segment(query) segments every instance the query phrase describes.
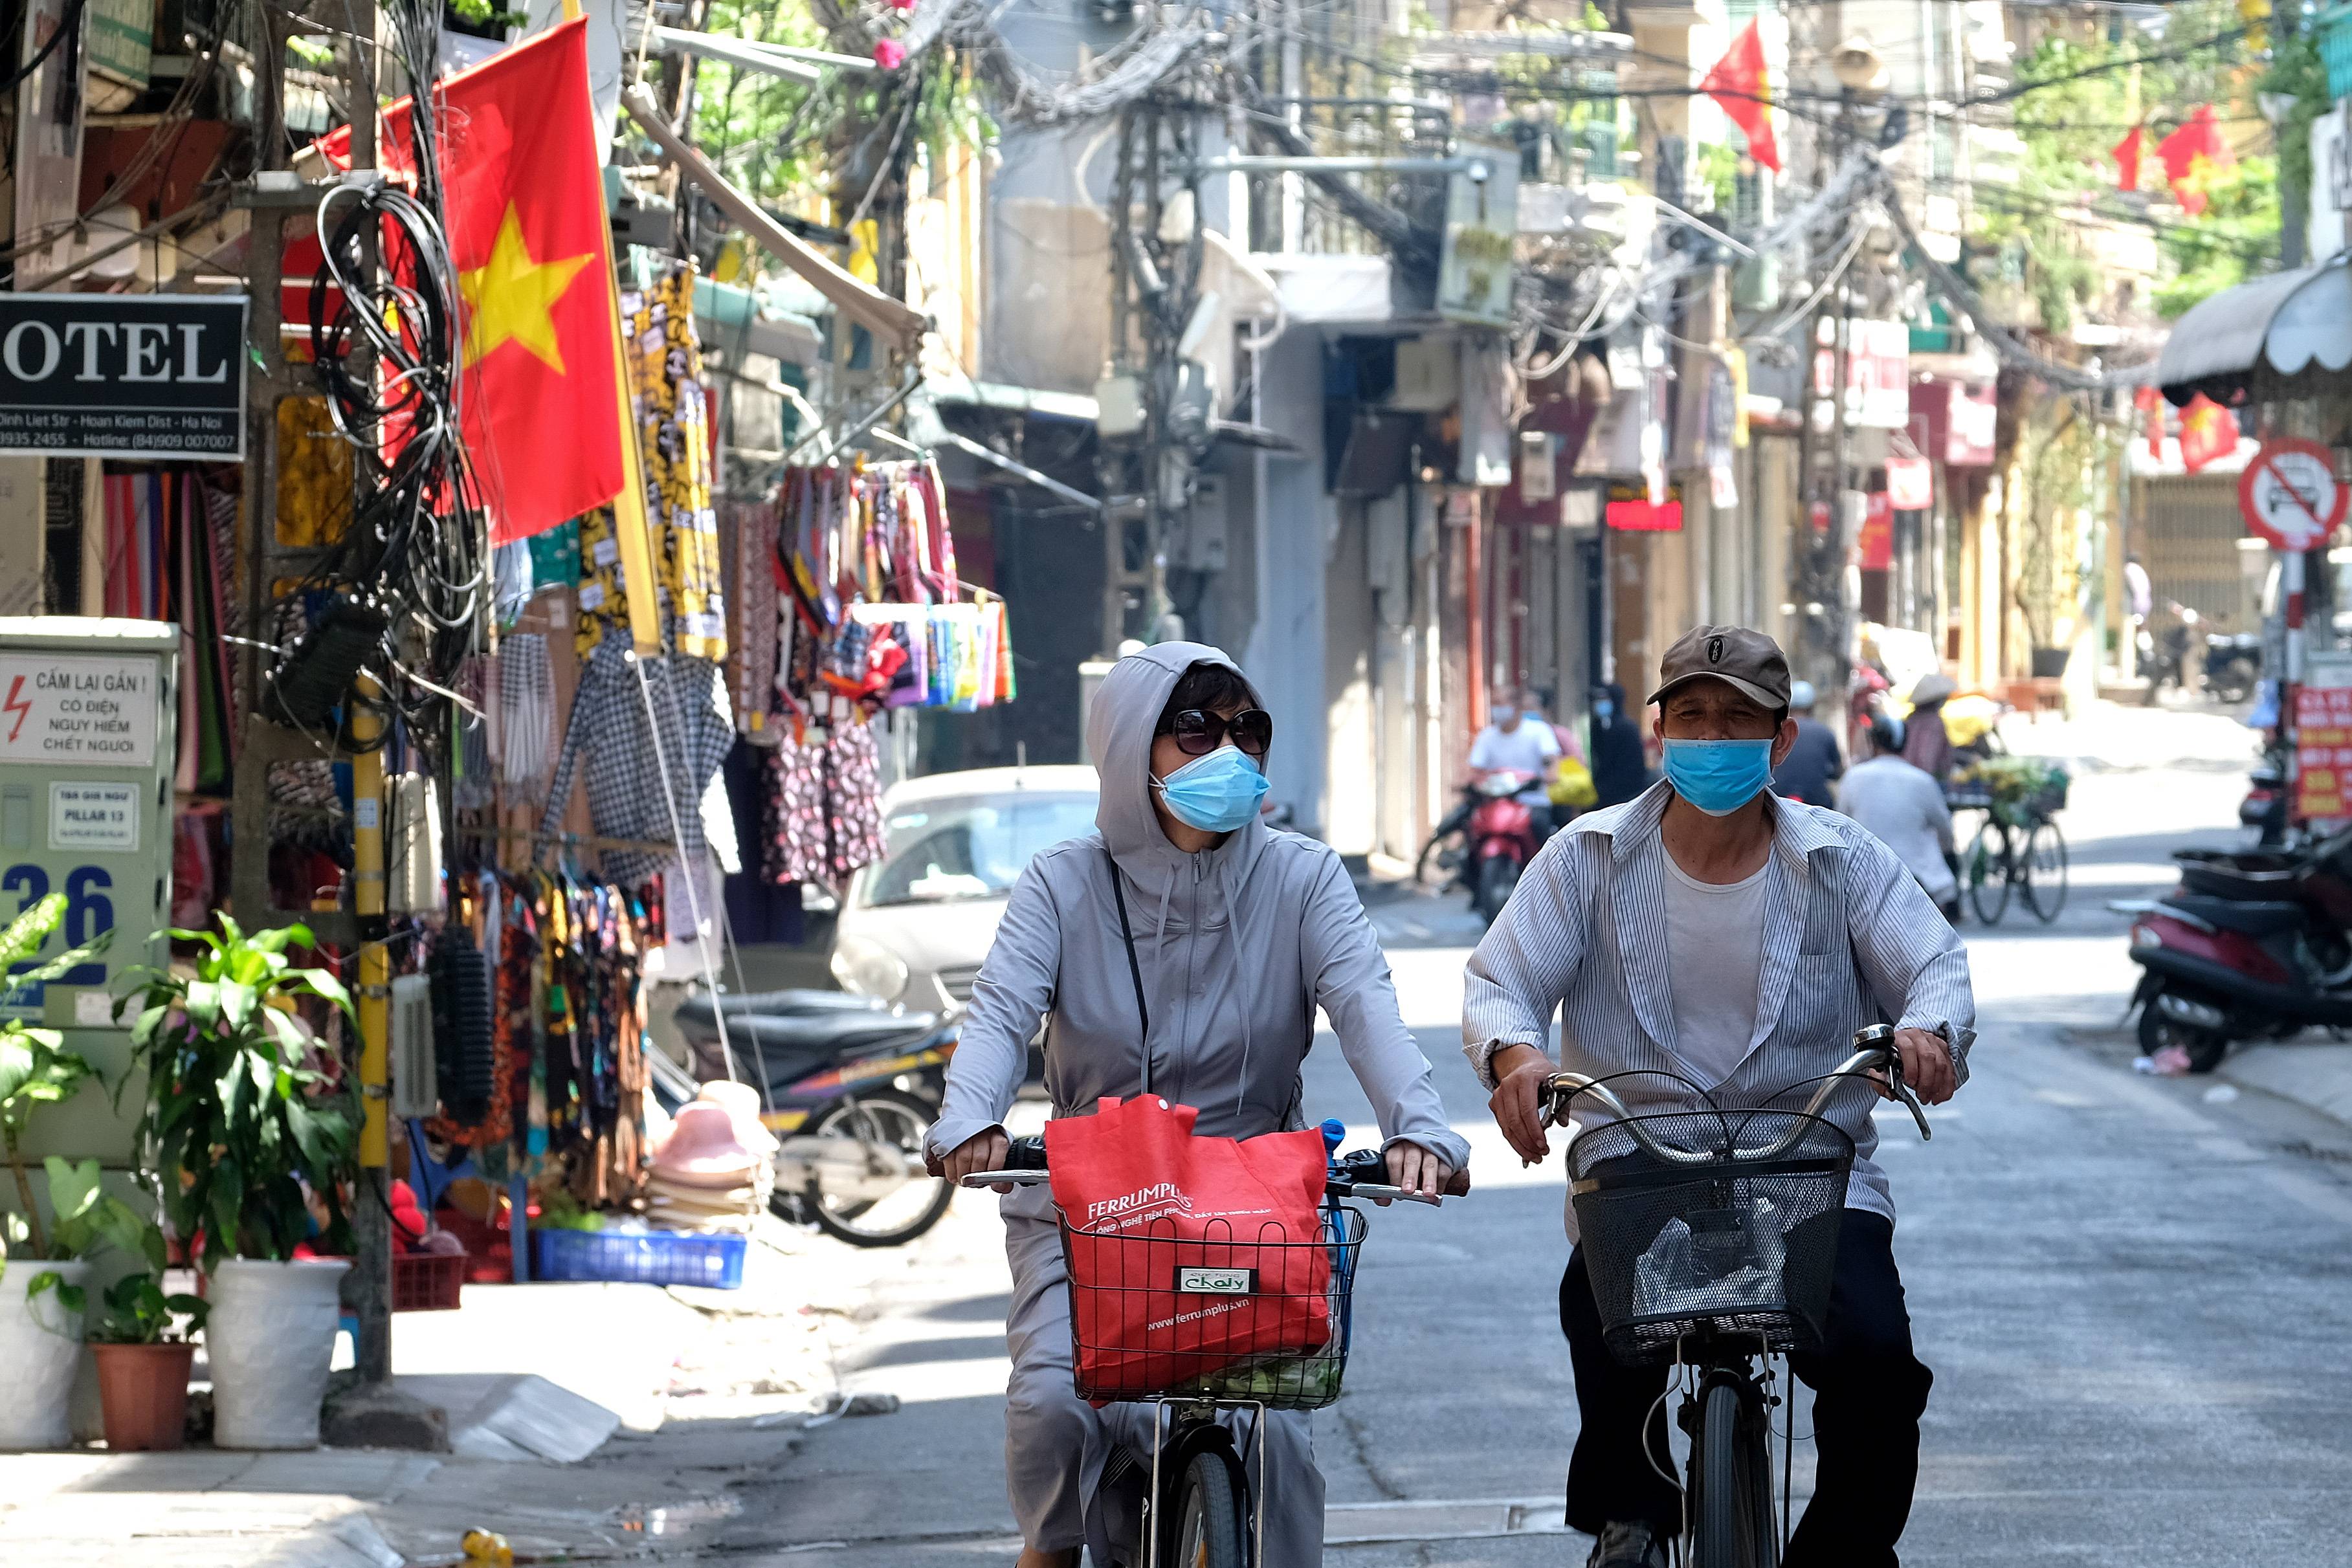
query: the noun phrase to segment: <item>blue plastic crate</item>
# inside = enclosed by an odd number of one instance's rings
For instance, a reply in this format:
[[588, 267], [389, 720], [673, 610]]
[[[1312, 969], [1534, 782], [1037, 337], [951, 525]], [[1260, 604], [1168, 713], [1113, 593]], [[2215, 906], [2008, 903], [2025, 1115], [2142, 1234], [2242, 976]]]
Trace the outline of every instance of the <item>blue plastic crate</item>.
[[741, 1285], [748, 1239], [739, 1235], [707, 1235], [667, 1231], [607, 1232], [550, 1228], [530, 1232], [532, 1278], [537, 1281], [607, 1281], [737, 1289]]

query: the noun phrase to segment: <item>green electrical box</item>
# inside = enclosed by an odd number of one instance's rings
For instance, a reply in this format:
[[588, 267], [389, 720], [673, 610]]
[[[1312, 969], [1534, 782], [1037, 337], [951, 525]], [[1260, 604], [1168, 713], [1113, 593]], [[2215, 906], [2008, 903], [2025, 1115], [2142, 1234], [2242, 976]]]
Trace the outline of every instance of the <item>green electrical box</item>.
[[[0, 619], [0, 920], [11, 919], [52, 892], [67, 899], [63, 926], [43, 951], [48, 958], [111, 931], [111, 943], [99, 957], [15, 998], [7, 1013], [65, 1032], [68, 1045], [87, 1057], [112, 1089], [130, 1067], [129, 1031], [114, 1022], [111, 1005], [130, 969], [165, 963], [173, 832], [180, 627], [158, 622], [61, 616]], [[118, 1167], [131, 1159], [139, 1096], [126, 1093], [118, 1113], [109, 1094], [92, 1088], [65, 1104], [44, 1107], [30, 1119], [28, 1154], [91, 1157]]]

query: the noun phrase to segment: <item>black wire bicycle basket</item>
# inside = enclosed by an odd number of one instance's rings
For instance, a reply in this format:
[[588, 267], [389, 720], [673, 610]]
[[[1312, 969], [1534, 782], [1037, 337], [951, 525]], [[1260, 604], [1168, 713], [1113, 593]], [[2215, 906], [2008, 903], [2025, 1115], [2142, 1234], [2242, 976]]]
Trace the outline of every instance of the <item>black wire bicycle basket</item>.
[[[1604, 1122], [1581, 1128], [1567, 1151], [1570, 1192], [1605, 1342], [1619, 1361], [1634, 1364], [1670, 1360], [1685, 1336], [1706, 1333], [1752, 1339], [1777, 1352], [1818, 1345], [1824, 1327], [1854, 1145], [1851, 1136], [1832, 1123], [1800, 1112], [1760, 1110], [1725, 1113], [1680, 1112], [1633, 1117], [1651, 1138], [1666, 1148], [1712, 1156], [1698, 1165], [1670, 1162], [1642, 1147], [1622, 1122]], [[1733, 1151], [1767, 1149], [1794, 1130], [1791, 1146], [1768, 1159], [1738, 1158]]]
[[1187, 1235], [1164, 1218], [1139, 1228], [1060, 1227], [1069, 1280], [1076, 1391], [1097, 1403], [1168, 1397], [1253, 1402], [1274, 1408], [1311, 1410], [1332, 1403], [1339, 1396], [1350, 1335], [1352, 1283], [1367, 1223], [1359, 1209], [1328, 1205], [1320, 1210], [1319, 1236], [1296, 1239], [1280, 1224], [1250, 1228], [1213, 1218]]

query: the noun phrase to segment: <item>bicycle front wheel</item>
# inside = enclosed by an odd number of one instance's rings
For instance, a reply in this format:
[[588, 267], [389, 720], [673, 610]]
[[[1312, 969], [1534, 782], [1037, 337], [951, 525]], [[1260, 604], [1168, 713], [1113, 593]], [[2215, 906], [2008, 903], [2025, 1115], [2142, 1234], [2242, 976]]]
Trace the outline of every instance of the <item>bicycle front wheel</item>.
[[1171, 1532], [1171, 1555], [1161, 1560], [1176, 1568], [1246, 1568], [1248, 1558], [1244, 1516], [1238, 1503], [1232, 1470], [1223, 1454], [1213, 1449], [1193, 1454], [1183, 1475]]
[[1730, 1382], [1709, 1385], [1702, 1396], [1700, 1427], [1694, 1438], [1695, 1479], [1693, 1568], [1777, 1568], [1779, 1542], [1772, 1521], [1771, 1479], [1768, 1443], [1769, 1430], [1761, 1407]]
[[2068, 856], [2063, 838], [2055, 822], [2044, 818], [2034, 824], [2026, 844], [2024, 895], [2034, 914], [2044, 925], [2054, 921], [2065, 904], [2068, 892]]
[[1999, 924], [2008, 905], [2011, 873], [2008, 832], [1998, 821], [1989, 817], [1977, 832], [1964, 859], [1963, 868], [1970, 904], [1979, 921], [1988, 926]]

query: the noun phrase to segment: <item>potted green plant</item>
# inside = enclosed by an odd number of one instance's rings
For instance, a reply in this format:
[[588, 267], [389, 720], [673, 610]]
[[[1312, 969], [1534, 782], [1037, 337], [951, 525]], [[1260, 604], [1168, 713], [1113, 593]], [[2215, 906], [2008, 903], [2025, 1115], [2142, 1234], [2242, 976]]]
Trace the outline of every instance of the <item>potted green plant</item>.
[[177, 1449], [184, 1442], [194, 1336], [202, 1331], [209, 1305], [202, 1297], [163, 1291], [161, 1281], [166, 1248], [160, 1230], [146, 1226], [142, 1245], [150, 1269], [124, 1276], [104, 1291], [102, 1309], [89, 1336], [96, 1363], [107, 1445], [117, 1452]]
[[285, 949], [314, 941], [300, 925], [247, 935], [225, 913], [215, 932], [173, 930], [172, 937], [201, 945], [193, 967], [182, 972], [147, 971], [140, 989], [116, 1004], [141, 1008], [131, 1031], [134, 1061], [148, 1076], [139, 1145], [160, 1182], [164, 1215], [210, 1281], [205, 1340], [214, 1388], [215, 1443], [229, 1449], [314, 1448], [340, 1312], [337, 1289], [348, 1264], [339, 1259], [296, 1260], [296, 1249], [313, 1239], [312, 1199], [327, 1216], [317, 1243], [322, 1252], [349, 1251], [342, 1191], [357, 1174], [352, 1096], [325, 1067], [320, 1048], [292, 1009], [298, 996], [320, 998], [356, 1021], [346, 988], [327, 970], [294, 967]]
[[[13, 1018], [0, 1019], [0, 1149], [10, 1169], [17, 1206], [0, 1228], [0, 1451], [62, 1447], [69, 1436], [69, 1396], [80, 1357], [87, 1255], [124, 1234], [136, 1235], [138, 1221], [129, 1209], [99, 1191], [95, 1161], [76, 1168], [53, 1160], [47, 1174], [51, 1215], [45, 1218], [26, 1160], [24, 1139], [34, 1111], [68, 1099], [99, 1076], [86, 1059], [65, 1046], [62, 1034]], [[102, 940], [14, 974], [43, 947], [63, 919], [66, 899], [51, 894], [0, 930], [0, 1005], [14, 1004], [27, 988], [57, 978], [102, 948]]]

